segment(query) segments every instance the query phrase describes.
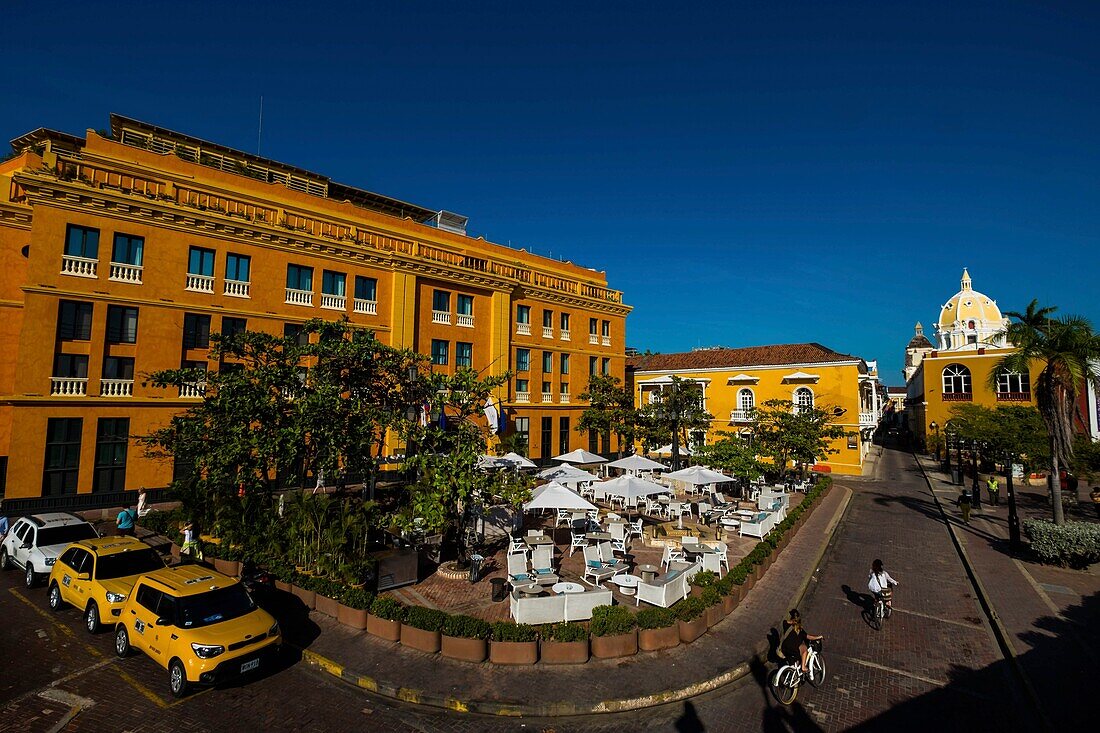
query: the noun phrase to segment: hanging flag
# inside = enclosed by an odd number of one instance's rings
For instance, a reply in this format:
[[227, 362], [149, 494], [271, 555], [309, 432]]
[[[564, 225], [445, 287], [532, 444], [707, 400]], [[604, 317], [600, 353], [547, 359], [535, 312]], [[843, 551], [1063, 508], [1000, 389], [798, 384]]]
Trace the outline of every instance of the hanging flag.
[[498, 429], [498, 433], [502, 435], [507, 431], [507, 415], [500, 401], [498, 399], [499, 422]]
[[429, 421], [429, 417], [430, 407], [428, 403], [424, 403], [421, 407], [420, 415], [419, 424], [421, 428], [427, 427]]
[[498, 412], [492, 401], [492, 397], [488, 397], [484, 407], [484, 412], [487, 422], [490, 434], [491, 435], [496, 435], [498, 428], [499, 417]]
[[438, 425], [441, 430], [446, 430], [447, 426], [447, 421], [444, 408], [445, 407], [441, 406], [439, 420]]

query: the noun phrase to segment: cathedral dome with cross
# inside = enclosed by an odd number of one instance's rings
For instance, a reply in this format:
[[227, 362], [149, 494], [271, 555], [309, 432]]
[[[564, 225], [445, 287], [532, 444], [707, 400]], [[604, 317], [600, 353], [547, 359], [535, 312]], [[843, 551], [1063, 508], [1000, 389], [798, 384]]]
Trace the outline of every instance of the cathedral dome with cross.
[[936, 334], [939, 349], [945, 351], [975, 350], [979, 348], [1002, 347], [1006, 345], [1002, 333], [1009, 323], [1003, 316], [995, 301], [982, 293], [974, 290], [968, 271], [964, 268], [960, 284], [960, 290], [941, 307]]

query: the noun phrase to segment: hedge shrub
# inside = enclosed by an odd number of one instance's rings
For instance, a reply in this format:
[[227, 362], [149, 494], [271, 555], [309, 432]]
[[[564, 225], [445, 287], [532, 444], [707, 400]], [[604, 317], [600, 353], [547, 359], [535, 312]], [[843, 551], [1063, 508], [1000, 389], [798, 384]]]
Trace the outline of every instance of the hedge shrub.
[[541, 632], [541, 636], [545, 641], [562, 642], [570, 642], [587, 641], [589, 631], [582, 625], [574, 623], [559, 623], [550, 625], [544, 626]]
[[717, 581], [718, 577], [714, 571], [704, 570], [697, 573], [691, 578], [690, 583], [695, 586], [701, 588], [706, 588], [711, 586]]
[[442, 633], [447, 636], [453, 637], [475, 639], [488, 639], [492, 632], [492, 627], [490, 623], [484, 620], [466, 615], [457, 614], [447, 616], [442, 627]]
[[646, 630], [660, 629], [674, 625], [677, 620], [675, 615], [671, 609], [656, 607], [646, 607], [637, 613], [635, 618], [638, 628]]
[[711, 586], [711, 587], [704, 588], [700, 598], [707, 607], [711, 607], [721, 603], [721, 594], [716, 587]]
[[537, 641], [538, 637], [537, 629], [533, 626], [525, 624], [520, 624], [509, 621], [501, 621], [492, 624], [492, 640], [499, 642], [530, 642]]
[[394, 621], [402, 621], [406, 608], [393, 598], [385, 596], [377, 596], [371, 604], [369, 612], [373, 616], [387, 620]]
[[369, 609], [372, 605], [374, 598], [373, 594], [362, 588], [350, 588], [344, 592], [339, 600], [343, 604], [351, 608], [359, 610], [364, 610]]
[[623, 606], [596, 606], [593, 611], [590, 627], [592, 636], [611, 636], [628, 633], [634, 629], [636, 621], [634, 615]]
[[704, 614], [708, 605], [699, 597], [690, 597], [675, 604], [671, 609], [678, 620], [686, 622], [694, 621]]
[[1066, 522], [1063, 526], [1058, 526], [1047, 520], [1026, 519], [1022, 524], [1031, 542], [1031, 549], [1042, 563], [1079, 568], [1100, 561], [1100, 524], [1085, 522]]
[[431, 632], [437, 632], [441, 630], [448, 616], [444, 611], [418, 606], [411, 606], [406, 609], [403, 624], [418, 629]]

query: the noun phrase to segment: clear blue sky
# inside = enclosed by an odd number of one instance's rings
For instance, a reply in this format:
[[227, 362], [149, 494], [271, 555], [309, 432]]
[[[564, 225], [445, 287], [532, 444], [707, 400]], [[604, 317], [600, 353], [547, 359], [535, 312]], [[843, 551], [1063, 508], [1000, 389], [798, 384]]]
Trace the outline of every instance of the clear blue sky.
[[930, 324], [968, 265], [976, 286], [1008, 309], [1021, 309], [1033, 297], [1099, 321], [1100, 225], [1100, 3], [729, 2], [698, 10], [695, 3], [439, 3], [283, 2], [183, 3], [177, 2], [35, 3], [5, 2], [0, 117], [9, 138], [42, 125], [72, 132], [105, 127], [112, 110], [246, 150], [256, 149], [258, 97], [264, 94], [263, 154], [395, 197], [469, 215], [471, 233], [604, 270], [635, 308], [627, 323], [629, 345], [667, 352], [703, 345], [750, 345], [812, 340], [878, 361], [887, 383], [899, 384], [904, 347], [916, 319]]

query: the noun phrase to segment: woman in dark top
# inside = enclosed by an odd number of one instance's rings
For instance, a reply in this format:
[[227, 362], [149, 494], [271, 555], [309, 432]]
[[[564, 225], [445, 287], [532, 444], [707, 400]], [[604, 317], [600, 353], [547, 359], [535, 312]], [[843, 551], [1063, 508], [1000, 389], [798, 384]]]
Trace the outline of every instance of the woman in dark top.
[[789, 619], [783, 622], [783, 631], [780, 643], [780, 652], [783, 657], [788, 660], [800, 659], [802, 673], [806, 672], [807, 641], [820, 640], [822, 636], [808, 634], [802, 626], [800, 612], [796, 609], [792, 609], [789, 614]]

